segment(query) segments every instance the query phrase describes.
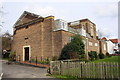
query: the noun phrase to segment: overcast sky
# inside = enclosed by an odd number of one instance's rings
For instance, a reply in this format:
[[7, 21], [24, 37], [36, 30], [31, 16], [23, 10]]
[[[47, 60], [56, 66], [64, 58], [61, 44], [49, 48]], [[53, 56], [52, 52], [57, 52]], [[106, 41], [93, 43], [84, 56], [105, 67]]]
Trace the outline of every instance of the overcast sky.
[[2, 3], [3, 7], [3, 10], [5, 14], [3, 15], [4, 19], [1, 18], [1, 20], [4, 20], [3, 28], [2, 29], [2, 33], [9, 31], [12, 35], [13, 33], [13, 24], [17, 21], [20, 16], [24, 11], [28, 11], [42, 16], [45, 17], [51, 15], [55, 16], [55, 19], [62, 19], [68, 22], [74, 21], [87, 18], [92, 21], [92, 22], [96, 24], [97, 31], [99, 29], [104, 35], [105, 37], [112, 38], [117, 38], [118, 36], [118, 1], [120, 0], [99, 0], [101, 1], [97, 0], [41, 0], [43, 1], [37, 0], [29, 0], [29, 2], [28, 2], [24, 0], [6, 0], [0, 2], [0, 6]]

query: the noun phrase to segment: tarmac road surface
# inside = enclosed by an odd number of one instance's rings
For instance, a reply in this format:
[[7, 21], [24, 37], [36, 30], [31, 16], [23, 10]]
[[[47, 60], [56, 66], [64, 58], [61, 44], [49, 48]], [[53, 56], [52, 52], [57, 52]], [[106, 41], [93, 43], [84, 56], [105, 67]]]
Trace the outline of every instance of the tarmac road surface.
[[[47, 72], [47, 69], [43, 68], [40, 68], [28, 66], [15, 64], [11, 64], [9, 65], [5, 63], [8, 61], [4, 60], [1, 60], [0, 62], [2, 62], [2, 69], [3, 75], [3, 79], [6, 78], [49, 78], [47, 79], [50, 80], [48, 79], [53, 80], [61, 80], [59, 79], [54, 79], [56, 78], [49, 79], [52, 78], [50, 76], [46, 76]], [[44, 79], [46, 80], [48, 80], [46, 79]]]

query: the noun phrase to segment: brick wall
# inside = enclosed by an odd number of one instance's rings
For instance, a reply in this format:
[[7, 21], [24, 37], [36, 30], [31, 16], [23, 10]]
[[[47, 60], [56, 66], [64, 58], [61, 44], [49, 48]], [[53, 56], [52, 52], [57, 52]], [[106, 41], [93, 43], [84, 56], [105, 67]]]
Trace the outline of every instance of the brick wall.
[[[91, 51], [97, 51], [95, 52], [99, 53], [99, 41], [92, 39], [88, 39], [88, 49], [89, 53]], [[95, 45], [96, 44], [98, 45]]]
[[99, 40], [100, 46], [101, 49], [103, 54], [106, 55], [107, 49], [107, 43], [106, 42], [101, 40], [100, 42]]
[[[33, 25], [28, 26], [28, 28], [22, 28], [16, 31], [16, 33], [13, 37], [14, 39], [13, 40], [12, 51], [15, 51], [17, 55], [20, 55], [21, 56], [21, 60], [23, 60], [23, 46], [30, 46], [31, 50], [31, 56], [32, 58], [36, 56], [40, 57], [42, 48], [41, 45], [42, 41], [41, 39], [41, 35], [40, 31], [41, 33], [41, 28], [43, 23], [42, 22], [38, 22], [40, 23], [37, 23]], [[29, 39], [26, 39], [27, 38]]]
[[[54, 35], [57, 35], [53, 38], [55, 38], [54, 45], [55, 49], [54, 47], [54, 55], [55, 53], [58, 57], [60, 54], [62, 49], [64, 46], [65, 45], [70, 42], [70, 37], [74, 35], [75, 35], [75, 34], [62, 30], [58, 30], [60, 31], [56, 31]], [[95, 52], [99, 53], [99, 41], [92, 39], [88, 39], [88, 43], [86, 39], [86, 38], [82, 36], [82, 38], [85, 43], [85, 53], [89, 52], [90, 51], [97, 51]], [[89, 45], [89, 42], [92, 42], [92, 46]], [[97, 43], [97, 46], [95, 46], [95, 43]], [[84, 56], [87, 57], [87, 54]], [[58, 53], [59, 55], [57, 55]]]
[[[24, 28], [26, 27], [16, 30], [16, 32], [13, 37], [12, 51], [15, 51], [17, 56], [19, 55], [21, 56], [21, 60], [23, 60], [24, 46], [30, 46], [30, 52], [32, 60], [33, 58], [34, 60], [36, 56], [37, 56], [40, 61], [42, 56], [42, 60], [47, 58], [52, 59], [53, 56], [57, 56], [55, 57], [59, 58], [59, 56], [61, 52], [61, 51], [64, 46], [65, 45], [70, 42], [70, 37], [74, 35], [74, 34], [63, 30], [53, 31], [54, 27], [54, 18], [53, 16], [49, 16], [49, 17], [44, 18], [44, 20], [28, 26], [28, 28]], [[95, 39], [88, 39], [88, 43], [85, 37], [82, 37], [83, 41], [84, 39], [85, 47], [85, 51], [86, 53], [90, 51], [96, 51], [98, 54], [99, 52], [99, 41]], [[102, 49], [104, 54], [105, 54], [107, 49], [105, 50], [104, 51], [103, 46], [101, 46]], [[100, 43], [102, 45], [107, 43], [101, 42]], [[92, 44], [92, 46], [89, 45], [89, 42], [93, 43]], [[94, 31], [96, 31], [96, 27], [94, 27]], [[97, 46], [95, 46], [95, 43], [97, 43]], [[96, 35], [96, 33], [93, 34]]]
[[43, 58], [49, 57], [47, 58], [52, 58], [53, 54], [53, 34], [52, 30], [53, 32], [54, 22], [54, 17], [47, 17], [46, 19], [45, 17], [43, 24], [43, 28], [42, 33], [43, 31], [42, 35], [43, 33], [42, 38], [42, 42], [43, 40], [42, 45], [42, 54]]
[[87, 19], [82, 20], [80, 21], [81, 25], [83, 25], [87, 27], [85, 28], [87, 33], [89, 33], [91, 36], [92, 32], [91, 34], [91, 28], [90, 24], [94, 25], [93, 26], [93, 39], [96, 39], [96, 25], [89, 20]]
[[62, 49], [62, 31], [54, 31], [53, 34], [54, 38], [53, 36], [53, 54], [54, 52], [53, 56], [56, 56], [58, 59]]

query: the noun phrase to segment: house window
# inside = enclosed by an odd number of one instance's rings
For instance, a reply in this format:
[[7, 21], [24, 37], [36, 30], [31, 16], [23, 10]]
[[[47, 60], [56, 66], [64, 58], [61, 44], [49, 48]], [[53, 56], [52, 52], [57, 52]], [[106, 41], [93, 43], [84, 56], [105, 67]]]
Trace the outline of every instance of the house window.
[[104, 50], [106, 50], [106, 45], [104, 43]]
[[72, 42], [70, 41], [74, 38], [73, 37], [69, 37], [69, 42]]
[[89, 42], [89, 46], [92, 46], [94, 44], [91, 42]]
[[64, 22], [62, 22], [63, 26], [63, 30], [65, 27]]
[[96, 43], [93, 45], [98, 46], [98, 44]]

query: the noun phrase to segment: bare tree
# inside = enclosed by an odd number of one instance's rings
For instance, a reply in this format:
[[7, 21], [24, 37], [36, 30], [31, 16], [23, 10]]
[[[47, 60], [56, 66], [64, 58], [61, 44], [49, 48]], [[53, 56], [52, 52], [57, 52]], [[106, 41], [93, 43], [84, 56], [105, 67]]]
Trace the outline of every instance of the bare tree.
[[0, 27], [3, 27], [2, 23], [3, 24], [4, 23], [3, 18], [4, 13], [3, 8], [2, 2], [0, 5]]
[[2, 49], [5, 50], [11, 50], [12, 40], [12, 36], [8, 31], [2, 35]]

